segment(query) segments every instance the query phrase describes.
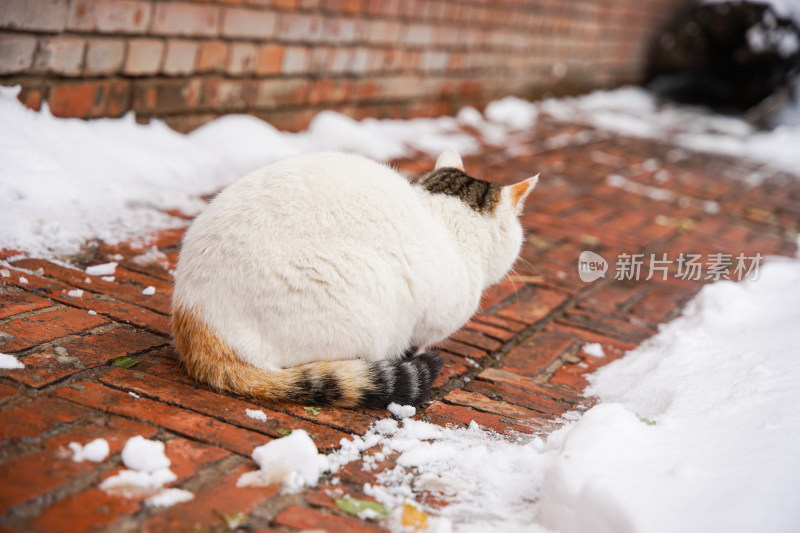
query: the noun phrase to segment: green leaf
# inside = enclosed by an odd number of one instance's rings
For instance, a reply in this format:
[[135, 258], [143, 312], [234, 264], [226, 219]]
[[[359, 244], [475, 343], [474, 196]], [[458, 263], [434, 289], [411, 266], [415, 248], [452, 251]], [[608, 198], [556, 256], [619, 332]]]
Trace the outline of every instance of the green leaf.
[[276, 432], [280, 434], [280, 435], [287, 436], [291, 434], [293, 430], [289, 429], [276, 429]]
[[320, 414], [324, 408], [320, 407], [315, 407], [309, 406], [307, 407], [303, 407], [303, 408], [308, 414], [312, 416], [316, 416]]
[[334, 503], [343, 511], [355, 515], [367, 510], [370, 510], [374, 512], [381, 518], [385, 518], [389, 516], [389, 512], [384, 505], [377, 502], [349, 497], [343, 498], [333, 498]]
[[120, 368], [129, 369], [139, 364], [140, 361], [138, 359], [126, 356], [122, 356], [114, 359], [112, 363], [112, 366]]
[[214, 514], [222, 520], [232, 532], [246, 523], [247, 519], [246, 515], [240, 511], [235, 513], [229, 514], [225, 514], [217, 510], [213, 510]]
[[643, 423], [649, 426], [656, 425], [656, 421], [647, 418], [642, 416], [637, 413], [636, 415], [639, 420]]

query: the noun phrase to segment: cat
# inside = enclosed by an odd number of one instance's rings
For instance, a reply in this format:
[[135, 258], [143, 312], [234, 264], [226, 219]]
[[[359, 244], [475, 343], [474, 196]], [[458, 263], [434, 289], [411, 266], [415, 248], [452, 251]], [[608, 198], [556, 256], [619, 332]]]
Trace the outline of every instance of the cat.
[[507, 187], [472, 178], [464, 172], [460, 155], [449, 149], [438, 158], [435, 169], [414, 185], [388, 166], [357, 155], [328, 152], [290, 157], [245, 176], [223, 190], [193, 222], [184, 237], [175, 274], [171, 326], [176, 349], [190, 376], [214, 388], [261, 400], [347, 407], [383, 408], [392, 402], [413, 406], [426, 400], [442, 364], [439, 355], [427, 350], [464, 325], [477, 310], [483, 289], [504, 278], [519, 254], [524, 233], [517, 217], [538, 176]]

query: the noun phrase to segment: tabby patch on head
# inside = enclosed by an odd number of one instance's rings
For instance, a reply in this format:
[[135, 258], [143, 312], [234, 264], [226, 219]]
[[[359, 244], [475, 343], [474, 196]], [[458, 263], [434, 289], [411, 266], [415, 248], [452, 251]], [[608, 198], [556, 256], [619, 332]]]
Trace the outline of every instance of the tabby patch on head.
[[424, 177], [421, 183], [422, 187], [434, 194], [447, 194], [458, 198], [481, 214], [493, 212], [500, 200], [502, 185], [491, 183], [474, 178], [459, 169], [451, 167], [436, 169]]

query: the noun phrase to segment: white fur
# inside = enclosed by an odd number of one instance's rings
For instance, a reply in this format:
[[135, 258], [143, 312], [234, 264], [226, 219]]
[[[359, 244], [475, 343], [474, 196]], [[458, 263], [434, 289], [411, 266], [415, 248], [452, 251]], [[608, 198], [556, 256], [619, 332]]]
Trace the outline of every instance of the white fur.
[[501, 279], [516, 259], [522, 242], [522, 231], [506, 187], [495, 214], [481, 216], [456, 198], [440, 194], [431, 194], [388, 167], [359, 156], [336, 153], [322, 153], [288, 158], [244, 177], [219, 194], [187, 231], [176, 272], [174, 302], [188, 311], [196, 310], [247, 362], [269, 371], [315, 361], [361, 358], [372, 361], [398, 357], [410, 347], [436, 344], [463, 325], [477, 309], [483, 289]]

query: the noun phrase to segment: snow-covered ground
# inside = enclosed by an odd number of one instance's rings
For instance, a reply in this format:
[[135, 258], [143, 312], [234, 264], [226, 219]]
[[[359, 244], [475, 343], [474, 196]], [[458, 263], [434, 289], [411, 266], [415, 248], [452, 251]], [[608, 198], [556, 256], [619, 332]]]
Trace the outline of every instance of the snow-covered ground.
[[416, 420], [384, 420], [328, 458], [332, 469], [353, 460], [362, 460], [367, 467], [387, 454], [399, 453], [395, 469], [379, 475], [380, 483], [364, 490], [393, 510], [394, 529], [399, 531], [399, 509], [419, 491], [427, 491], [451, 503], [442, 509], [428, 508], [433, 531], [486, 532], [634, 533], [657, 532], [797, 532], [800, 526], [800, 413], [797, 409], [800, 396], [800, 259], [770, 258], [757, 280], [740, 283], [724, 281], [705, 287], [680, 318], [667, 325], [648, 342], [591, 376], [590, 392], [600, 398], [599, 403], [545, 438], [502, 438], [473, 424], [468, 429], [447, 429]]

